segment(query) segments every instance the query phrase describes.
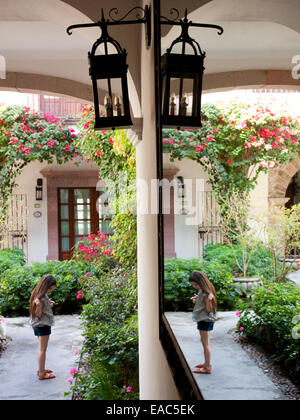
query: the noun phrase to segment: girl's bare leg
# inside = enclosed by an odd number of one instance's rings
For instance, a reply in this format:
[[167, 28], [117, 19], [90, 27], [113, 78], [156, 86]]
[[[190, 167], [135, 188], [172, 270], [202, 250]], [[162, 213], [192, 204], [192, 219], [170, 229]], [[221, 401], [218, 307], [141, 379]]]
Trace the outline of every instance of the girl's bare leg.
[[203, 346], [204, 352], [205, 361], [204, 366], [205, 369], [211, 369], [211, 359], [210, 340], [210, 332], [208, 331], [200, 331], [201, 341]]
[[51, 336], [47, 335], [49, 336], [42, 336], [38, 337], [39, 339], [39, 346], [38, 357], [39, 375], [41, 375], [45, 373], [45, 371], [46, 353], [48, 345], [49, 337]]

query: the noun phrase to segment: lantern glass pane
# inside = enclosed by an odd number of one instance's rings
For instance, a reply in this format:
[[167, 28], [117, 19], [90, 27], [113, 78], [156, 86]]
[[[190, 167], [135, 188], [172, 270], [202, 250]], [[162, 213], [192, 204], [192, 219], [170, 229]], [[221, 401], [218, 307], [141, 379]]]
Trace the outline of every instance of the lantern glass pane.
[[194, 84], [195, 80], [192, 78], [171, 78], [170, 89], [169, 116], [176, 115], [189, 116], [193, 115], [194, 103], [194, 94], [193, 96], [194, 88]]
[[116, 79], [113, 79], [113, 83], [112, 83], [114, 95], [113, 93], [113, 112], [114, 116], [123, 116], [124, 114], [124, 105], [122, 91], [122, 82], [120, 78]]
[[190, 116], [192, 115], [193, 103], [194, 99], [193, 96], [194, 84], [194, 80], [192, 79], [184, 78], [186, 79], [181, 79], [180, 84], [180, 108], [179, 115], [186, 116]]
[[180, 79], [175, 78], [171, 78], [170, 83], [170, 101], [169, 106], [170, 104], [169, 111], [169, 115], [174, 116], [174, 115], [178, 115], [179, 111], [179, 91]]

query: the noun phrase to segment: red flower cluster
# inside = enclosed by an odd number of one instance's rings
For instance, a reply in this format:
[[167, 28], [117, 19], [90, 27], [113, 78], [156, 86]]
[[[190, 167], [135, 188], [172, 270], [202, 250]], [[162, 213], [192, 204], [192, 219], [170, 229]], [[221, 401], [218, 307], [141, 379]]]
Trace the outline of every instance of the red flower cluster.
[[78, 251], [83, 254], [86, 261], [90, 261], [96, 262], [105, 255], [110, 255], [112, 252], [111, 245], [111, 241], [109, 241], [109, 236], [105, 233], [101, 233], [99, 230], [97, 234], [91, 234], [87, 236], [85, 240], [83, 239], [78, 245]]

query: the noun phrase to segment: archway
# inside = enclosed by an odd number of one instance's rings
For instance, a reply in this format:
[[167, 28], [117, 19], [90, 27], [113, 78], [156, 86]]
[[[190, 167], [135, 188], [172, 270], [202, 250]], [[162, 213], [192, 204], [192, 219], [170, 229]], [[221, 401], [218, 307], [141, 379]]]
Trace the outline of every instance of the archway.
[[[67, 2], [59, 0], [54, 0], [50, 3], [44, 0], [27, 0], [26, 5], [20, 0], [8, 3], [3, 0], [0, 0], [1, 12], [1, 22], [0, 39], [5, 40], [0, 46], [1, 54], [6, 61], [7, 80], [0, 80], [0, 87], [22, 89], [26, 84], [30, 84], [30, 89], [58, 93], [55, 79], [62, 79], [59, 83], [62, 89], [61, 94], [91, 101], [91, 91], [85, 87], [91, 86], [87, 55], [96, 39], [99, 38], [99, 28], [91, 28], [87, 31], [79, 30], [71, 36], [67, 35], [66, 28], [75, 23], [90, 23], [95, 22], [99, 19], [100, 9], [89, 5], [72, 1]], [[140, 58], [139, 39], [136, 32], [138, 28], [133, 28], [129, 32], [126, 28], [125, 36], [121, 29], [113, 30], [112, 34], [116, 39], [120, 39], [128, 51], [129, 72], [128, 77], [130, 103], [134, 118], [141, 118], [140, 89], [140, 74], [139, 70]], [[44, 83], [38, 79], [49, 77], [49, 84], [52, 89], [41, 89], [39, 85]], [[69, 93], [71, 83], [79, 84], [72, 89], [75, 94], [77, 87], [81, 96]], [[122, 3], [117, 0], [115, 6], [122, 10]], [[19, 33], [22, 32], [22, 41], [21, 43]], [[104, 100], [104, 95], [100, 95], [100, 100]], [[63, 87], [66, 82], [66, 89]]]
[[287, 204], [290, 200], [290, 198], [287, 194], [289, 186], [293, 178], [298, 172], [300, 169], [300, 158], [297, 158], [296, 160], [286, 165], [283, 165], [270, 171], [268, 180], [269, 192], [268, 196], [269, 202], [270, 207], [277, 206], [283, 206]]

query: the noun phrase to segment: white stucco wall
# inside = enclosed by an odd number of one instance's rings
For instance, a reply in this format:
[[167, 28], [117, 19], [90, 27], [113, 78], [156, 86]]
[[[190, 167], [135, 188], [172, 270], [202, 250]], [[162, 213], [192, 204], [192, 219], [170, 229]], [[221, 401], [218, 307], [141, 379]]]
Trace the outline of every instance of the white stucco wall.
[[168, 154], [164, 154], [164, 168], [175, 167], [179, 169], [176, 177], [181, 175], [184, 179], [186, 187], [188, 209], [189, 207], [192, 213], [188, 215], [175, 214], [175, 251], [178, 258], [184, 258], [199, 257], [199, 252], [198, 227], [199, 223], [199, 215], [197, 215], [197, 208], [198, 198], [197, 191], [211, 191], [211, 188], [207, 181], [208, 179], [208, 175], [198, 163], [189, 159], [177, 160], [170, 162]]
[[[201, 210], [198, 206], [198, 215], [195, 213], [187, 216], [175, 214], [175, 251], [178, 258], [186, 258], [199, 257], [201, 253], [199, 242], [198, 228], [201, 217]], [[182, 176], [187, 186], [190, 182], [191, 188], [191, 197], [193, 198], [188, 201], [191, 206], [195, 207], [197, 202], [201, 206], [198, 198], [197, 191], [211, 191], [211, 187], [208, 182], [208, 175], [198, 163], [188, 159], [178, 160], [170, 162], [168, 154], [164, 154], [163, 163], [165, 169], [175, 167], [179, 170], [175, 176]], [[267, 215], [268, 209], [268, 174], [261, 173], [258, 179], [258, 183], [255, 189], [250, 193], [251, 215], [263, 217]]]

